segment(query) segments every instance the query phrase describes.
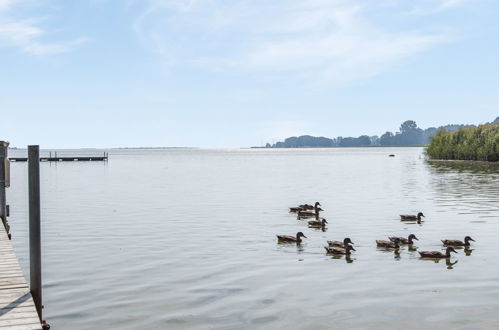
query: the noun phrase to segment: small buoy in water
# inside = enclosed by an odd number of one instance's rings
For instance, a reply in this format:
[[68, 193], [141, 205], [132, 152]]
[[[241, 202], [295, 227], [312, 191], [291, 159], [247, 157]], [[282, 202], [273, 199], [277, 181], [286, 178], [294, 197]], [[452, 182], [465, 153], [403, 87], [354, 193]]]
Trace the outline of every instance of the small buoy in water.
[[394, 154], [390, 154], [389, 157], [395, 157], [395, 155]]

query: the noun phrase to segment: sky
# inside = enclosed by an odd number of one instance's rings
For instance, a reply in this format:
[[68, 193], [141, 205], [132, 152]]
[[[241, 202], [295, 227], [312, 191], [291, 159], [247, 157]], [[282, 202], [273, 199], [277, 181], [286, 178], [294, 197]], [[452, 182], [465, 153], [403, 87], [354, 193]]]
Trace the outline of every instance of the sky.
[[499, 115], [499, 2], [492, 0], [134, 0], [0, 0], [0, 138], [20, 147], [37, 143], [43, 148], [174, 146], [205, 147], [248, 147], [281, 140], [287, 137], [307, 134], [325, 137], [375, 135], [397, 131], [403, 121], [411, 119], [423, 128], [454, 123], [478, 124], [491, 121]]

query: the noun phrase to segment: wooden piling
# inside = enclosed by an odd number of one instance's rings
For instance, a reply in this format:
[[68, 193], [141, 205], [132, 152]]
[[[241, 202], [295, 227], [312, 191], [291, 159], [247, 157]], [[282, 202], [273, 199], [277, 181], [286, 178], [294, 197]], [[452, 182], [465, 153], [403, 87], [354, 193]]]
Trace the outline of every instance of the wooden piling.
[[40, 207], [40, 175], [39, 166], [40, 162], [39, 151], [39, 146], [35, 145], [28, 146], [28, 163], [29, 203], [29, 221], [30, 263], [30, 288], [38, 315], [40, 320], [43, 320], [42, 313], [42, 281], [41, 248], [41, 239], [40, 220], [41, 216]]

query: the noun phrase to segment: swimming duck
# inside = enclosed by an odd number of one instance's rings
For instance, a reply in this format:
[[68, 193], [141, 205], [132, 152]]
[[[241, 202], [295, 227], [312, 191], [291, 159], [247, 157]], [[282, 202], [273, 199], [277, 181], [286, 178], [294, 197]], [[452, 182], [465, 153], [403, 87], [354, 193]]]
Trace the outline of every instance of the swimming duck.
[[334, 247], [328, 246], [324, 247], [327, 252], [327, 253], [331, 254], [340, 255], [350, 255], [350, 251], [356, 251], [351, 245], [347, 245], [346, 248], [338, 247]]
[[413, 242], [413, 239], [418, 240], [418, 238], [413, 234], [411, 234], [407, 237], [409, 238], [399, 237], [389, 237], [389, 240], [393, 242], [396, 240], [400, 241], [399, 242], [399, 244], [405, 244], [403, 245], [411, 244], [412, 246]]
[[397, 249], [400, 247], [398, 238], [395, 238], [394, 241], [378, 240], [376, 240], [377, 246], [378, 247], [390, 248]]
[[305, 211], [299, 211], [297, 217], [300, 218], [308, 218], [317, 217], [319, 216], [319, 212], [317, 209], [315, 212]]
[[342, 243], [342, 241], [329, 241], [327, 242], [330, 247], [341, 247], [343, 248], [349, 244], [354, 244], [351, 240], [351, 239], [347, 237], [347, 238], [344, 239]]
[[450, 253], [452, 252], [457, 253], [454, 249], [453, 247], [447, 247], [446, 252], [445, 254], [439, 251], [426, 251], [418, 252], [422, 258], [450, 258]]
[[464, 242], [459, 240], [442, 240], [443, 245], [446, 246], [452, 246], [456, 247], [465, 246], [470, 246], [469, 240], [470, 241], [476, 241], [469, 236], [467, 236], [464, 238]]
[[302, 242], [301, 237], [307, 238], [302, 232], [298, 232], [296, 235], [296, 237], [287, 235], [276, 235], [278, 240], [278, 243], [298, 243], [298, 244]]
[[319, 227], [317, 228], [326, 227], [324, 226], [328, 223], [326, 219], [323, 218], [320, 220], [315, 219], [317, 220], [308, 221], [308, 225], [311, 227]]
[[425, 217], [423, 213], [421, 212], [420, 212], [416, 215], [400, 215], [401, 221], [421, 221], [421, 217]]

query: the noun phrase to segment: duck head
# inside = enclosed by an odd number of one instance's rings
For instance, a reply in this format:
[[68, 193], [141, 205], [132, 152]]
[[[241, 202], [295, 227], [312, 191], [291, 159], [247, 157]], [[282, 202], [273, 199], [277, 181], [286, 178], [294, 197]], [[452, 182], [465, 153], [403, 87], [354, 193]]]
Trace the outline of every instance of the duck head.
[[420, 217], [425, 217], [425, 215], [421, 212], [420, 211], [417, 215], [418, 219], [422, 218]]
[[329, 222], [327, 220], [323, 218], [322, 220], [322, 224], [323, 226]]
[[351, 239], [347, 237], [348, 238], [345, 238], [343, 242], [345, 247], [346, 246], [349, 244], [354, 244], [351, 240]]
[[474, 242], [476, 241], [469, 236], [466, 236], [464, 240], [465, 242], [465, 244], [469, 244], [469, 241], [474, 241]]
[[307, 238], [302, 232], [298, 232], [296, 236], [297, 239], [300, 239], [302, 237]]
[[410, 234], [408, 237], [408, 240], [410, 241], [414, 240], [412, 239], [418, 240], [418, 239], [414, 234]]

